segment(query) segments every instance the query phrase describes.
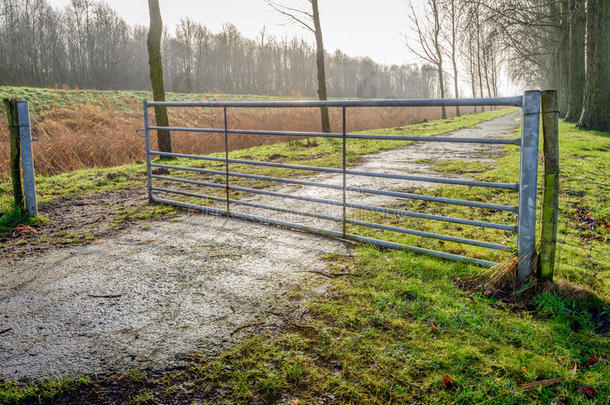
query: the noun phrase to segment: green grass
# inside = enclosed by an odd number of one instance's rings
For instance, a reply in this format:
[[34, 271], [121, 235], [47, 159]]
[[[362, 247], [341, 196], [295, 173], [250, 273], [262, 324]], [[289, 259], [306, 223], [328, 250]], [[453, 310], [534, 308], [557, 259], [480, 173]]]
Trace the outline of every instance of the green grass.
[[[118, 111], [132, 111], [135, 105], [141, 106], [142, 101], [152, 99], [152, 93], [147, 91], [129, 90], [89, 90], [24, 87], [0, 86], [0, 99], [8, 98], [29, 101], [32, 109], [32, 114], [36, 117], [41, 117], [53, 107], [70, 108], [80, 105], [91, 105], [108, 108]], [[202, 94], [190, 93], [179, 93], [167, 92], [166, 97], [168, 101], [182, 101], [186, 102], [203, 101], [257, 101], [284, 100], [288, 97], [280, 97], [253, 95]]]
[[0, 403], [5, 404], [36, 403], [48, 403], [60, 396], [67, 388], [73, 388], [86, 382], [85, 378], [74, 381], [71, 379], [49, 380], [36, 385], [19, 385], [13, 382], [0, 382]]
[[[382, 252], [375, 248], [361, 248], [356, 260], [339, 258], [334, 270], [344, 272], [347, 268], [359, 276], [342, 278], [334, 283], [331, 298], [318, 299], [310, 305], [314, 320], [280, 337], [255, 336], [216, 359], [200, 359], [193, 363], [188, 378], [201, 379], [208, 389], [220, 389], [232, 400], [245, 403], [258, 400], [275, 400], [287, 392], [307, 402], [326, 397], [345, 403], [477, 403], [493, 398], [492, 403], [550, 402], [554, 397], [566, 397], [569, 403], [586, 403], [585, 399], [575, 388], [578, 383], [594, 385], [602, 402], [610, 392], [610, 373], [602, 364], [580, 370], [571, 378], [574, 365], [581, 365], [592, 355], [603, 357], [609, 355], [604, 337], [596, 336], [586, 309], [552, 296], [539, 296], [534, 304], [538, 311], [517, 313], [482, 294], [465, 292], [455, 285], [456, 278], [470, 278], [478, 275], [478, 270], [469, 266], [441, 261], [397, 251]], [[519, 381], [528, 382], [557, 377], [569, 377], [567, 382], [537, 391], [523, 392], [517, 389]], [[447, 374], [460, 386], [454, 390], [444, 389], [440, 381]], [[569, 326], [576, 321], [583, 327], [575, 333]]]
[[0, 237], [10, 234], [13, 229], [19, 225], [27, 225], [37, 227], [45, 226], [49, 221], [47, 217], [41, 216], [33, 218], [14, 207], [6, 209], [6, 212], [0, 211], [0, 233]]
[[495, 167], [491, 164], [486, 162], [473, 161], [457, 160], [453, 160], [449, 161], [442, 161], [437, 163], [433, 168], [433, 170], [446, 174], [451, 174], [456, 175], [476, 173], [483, 173], [491, 170]]
[[[560, 251], [557, 276], [569, 281], [587, 287], [610, 300], [610, 257], [606, 254], [610, 229], [610, 203], [607, 182], [604, 187], [604, 173], [610, 173], [610, 135], [599, 132], [578, 130], [574, 125], [560, 122], [560, 165], [562, 173], [560, 200], [559, 240], [568, 244], [559, 246]], [[360, 219], [365, 215], [372, 222], [387, 223], [406, 228], [417, 229], [475, 240], [487, 241], [515, 248], [516, 238], [511, 232], [440, 222], [428, 221], [424, 224], [418, 219], [371, 213], [360, 213]], [[497, 159], [495, 167], [482, 162], [460, 161], [440, 162], [435, 169], [447, 173], [474, 173], [475, 180], [511, 183], [518, 183], [519, 159], [519, 148], [506, 146], [506, 155]], [[496, 261], [504, 261], [508, 254], [476, 247], [357, 227], [349, 227], [353, 231], [363, 233], [369, 236], [401, 243]], [[416, 201], [409, 201], [395, 207], [412, 211], [444, 216], [473, 219], [502, 224], [516, 225], [516, 215], [510, 213], [476, 209], [445, 204]], [[420, 191], [427, 194], [441, 197], [506, 205], [517, 205], [517, 195], [513, 192], [473, 187], [460, 187], [444, 186]], [[539, 196], [538, 207], [541, 206], [543, 166], [541, 157], [539, 171]]]
[[[187, 369], [144, 377], [141, 372], [132, 372], [123, 378], [127, 401], [161, 403], [188, 397], [223, 403], [271, 403], [284, 397], [300, 399], [303, 403], [320, 402], [357, 403], [491, 403], [496, 404], [549, 403], [558, 397], [564, 404], [606, 403], [610, 393], [610, 349], [607, 336], [596, 334], [597, 317], [610, 314], [608, 303], [592, 299], [569, 300], [552, 293], [539, 293], [518, 308], [461, 286], [481, 275], [481, 268], [415, 255], [405, 251], [386, 251], [368, 246], [358, 247], [356, 257], [328, 256], [330, 273], [355, 275], [333, 279], [327, 293], [308, 302], [308, 316], [298, 321], [288, 320], [285, 333], [274, 335], [254, 335], [216, 357], [193, 356]], [[588, 172], [610, 173], [610, 139], [607, 134], [577, 130], [573, 125], [560, 123], [561, 161], [564, 176], [579, 178]], [[100, 172], [93, 170], [63, 175], [58, 183], [43, 183], [50, 201], [96, 191], [99, 180], [106, 191], [129, 186], [143, 187], [141, 164]], [[319, 140], [318, 145], [306, 150], [297, 142], [260, 147], [232, 153], [232, 157], [264, 159], [276, 154], [285, 162], [302, 162], [305, 156], [317, 165], [330, 165], [337, 160], [337, 144], [330, 140]], [[596, 184], [577, 180], [562, 189], [562, 203], [562, 218], [584, 208], [596, 212], [599, 218], [609, 218], [607, 196], [599, 195]], [[50, 382], [35, 386], [6, 383], [0, 386], [0, 402], [27, 403], [42, 398], [56, 398], [87, 388], [77, 382]], [[560, 266], [558, 276], [603, 295], [608, 293], [608, 259], [602, 255], [589, 258], [597, 272], [574, 266]], [[481, 173], [480, 168], [466, 163], [448, 162], [445, 167], [464, 168], [477, 179], [514, 182], [518, 168], [517, 149], [508, 147], [506, 155]], [[439, 187], [425, 191], [439, 196], [514, 205], [516, 195], [477, 188]], [[495, 212], [484, 215], [476, 211], [411, 201], [403, 207], [417, 211], [511, 223], [511, 216]], [[431, 222], [425, 230], [489, 239], [510, 243], [510, 235]], [[595, 226], [584, 242], [582, 231], [562, 221], [561, 236], [576, 243], [591, 242], [602, 251], [606, 248], [607, 228]], [[392, 133], [435, 134], [463, 125], [472, 126], [477, 117], [472, 116], [466, 121], [433, 122], [426, 126], [410, 126]], [[391, 142], [367, 144], [349, 156], [352, 165], [364, 154], [397, 146]], [[547, 387], [523, 392], [521, 384], [565, 376], [566, 380]], [[373, 231], [370, 235], [428, 247], [438, 247], [418, 240]], [[564, 250], [561, 261], [581, 263], [583, 249]], [[446, 243], [442, 249], [467, 254], [484, 254], [479, 249], [459, 248]], [[395, 221], [402, 226], [416, 226], [422, 222], [373, 216], [378, 221]], [[578, 386], [591, 386], [598, 394], [589, 401]], [[441, 382], [445, 374], [455, 381], [455, 388], [445, 388]], [[95, 387], [111, 384], [110, 379], [95, 379]], [[52, 184], [73, 188], [52, 193]], [[107, 175], [130, 169], [130, 176]], [[270, 167], [269, 175], [289, 174]], [[293, 292], [300, 297], [306, 285]], [[586, 365], [594, 357], [598, 363]]]

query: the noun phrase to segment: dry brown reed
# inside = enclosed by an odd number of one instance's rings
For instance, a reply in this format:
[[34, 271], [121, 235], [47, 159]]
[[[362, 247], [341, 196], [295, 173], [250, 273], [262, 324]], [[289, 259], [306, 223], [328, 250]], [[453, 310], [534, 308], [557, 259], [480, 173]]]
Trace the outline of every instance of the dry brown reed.
[[[42, 118], [34, 118], [32, 122], [33, 136], [39, 140], [34, 145], [36, 172], [43, 175], [52, 175], [84, 168], [115, 166], [144, 159], [144, 139], [136, 135], [136, 130], [143, 127], [143, 119], [140, 105], [134, 102], [127, 111], [117, 111], [111, 108], [85, 104], [72, 108], [53, 108], [45, 112]], [[235, 129], [280, 130], [316, 132], [320, 130], [319, 110], [314, 108], [288, 109], [229, 109], [228, 119], [229, 127]], [[347, 111], [347, 131], [357, 131], [400, 126], [411, 123], [440, 118], [440, 108], [354, 108]], [[172, 125], [196, 127], [223, 128], [224, 124], [222, 109], [190, 108], [190, 109], [170, 109], [170, 121]], [[206, 154], [225, 150], [223, 134], [210, 134], [174, 133], [173, 138], [175, 152]], [[230, 149], [235, 150], [287, 140], [285, 137], [248, 135], [230, 135]], [[8, 176], [8, 142], [2, 141], [0, 145], [0, 177]], [[342, 127], [341, 110], [334, 107], [331, 111], [331, 123], [334, 131], [341, 132]], [[5, 115], [0, 113], [0, 138], [7, 138], [7, 127]]]

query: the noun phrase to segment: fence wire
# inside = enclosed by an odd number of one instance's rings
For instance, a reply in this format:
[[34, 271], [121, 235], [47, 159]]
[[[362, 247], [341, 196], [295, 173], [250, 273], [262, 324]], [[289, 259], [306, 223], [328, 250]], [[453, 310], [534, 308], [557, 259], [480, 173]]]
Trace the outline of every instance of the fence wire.
[[576, 165], [569, 165], [563, 164], [560, 179], [560, 190], [558, 236], [558, 243], [556, 259], [556, 271], [561, 277], [576, 281], [587, 280], [593, 284], [601, 284], [610, 271], [610, 264], [608, 244], [610, 233], [610, 184], [604, 180], [609, 178], [609, 174], [599, 168], [594, 170], [588, 170]]

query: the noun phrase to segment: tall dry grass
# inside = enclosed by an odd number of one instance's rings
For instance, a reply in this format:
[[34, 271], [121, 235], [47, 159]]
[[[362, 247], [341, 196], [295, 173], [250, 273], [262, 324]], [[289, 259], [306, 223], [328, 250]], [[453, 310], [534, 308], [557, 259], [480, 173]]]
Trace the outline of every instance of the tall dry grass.
[[[74, 108], [53, 108], [45, 112], [43, 117], [32, 119], [33, 136], [39, 141], [34, 143], [35, 166], [38, 174], [51, 175], [91, 167], [108, 167], [143, 160], [145, 156], [144, 139], [136, 135], [136, 130], [143, 127], [143, 115], [139, 104], [135, 103], [126, 111], [118, 111], [105, 107], [90, 105], [80, 105]], [[228, 119], [229, 127], [235, 129], [278, 130], [315, 132], [320, 130], [319, 109], [311, 108], [289, 109], [229, 109]], [[347, 119], [347, 128], [349, 132], [400, 126], [411, 123], [440, 118], [440, 108], [348, 108]], [[170, 109], [170, 125], [192, 127], [224, 128], [223, 109], [192, 108], [190, 109]], [[181, 153], [204, 154], [224, 151], [224, 138], [223, 134], [173, 133], [174, 150]], [[230, 150], [284, 141], [286, 137], [247, 135], [230, 135]], [[0, 177], [8, 176], [8, 143], [5, 139], [8, 135], [6, 117], [0, 113]], [[330, 111], [333, 130], [340, 133], [342, 126], [341, 109], [335, 108]], [[450, 116], [454, 113], [453, 109], [447, 109]], [[156, 142], [153, 134], [153, 148]]]

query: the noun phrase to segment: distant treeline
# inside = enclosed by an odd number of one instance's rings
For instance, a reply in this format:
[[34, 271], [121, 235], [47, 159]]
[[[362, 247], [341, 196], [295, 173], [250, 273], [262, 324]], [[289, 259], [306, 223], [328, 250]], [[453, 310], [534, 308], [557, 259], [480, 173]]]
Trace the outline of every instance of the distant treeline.
[[[72, 0], [70, 5], [62, 9], [55, 9], [45, 0], [0, 0], [0, 85], [47, 86], [63, 86], [98, 89], [149, 89], [148, 58], [146, 40], [147, 28], [142, 26], [130, 26], [106, 3], [94, 0]], [[214, 34], [206, 27], [187, 18], [181, 21], [172, 36], [166, 28], [163, 43], [166, 86], [168, 90], [180, 92], [218, 92], [248, 94], [315, 96], [317, 92], [315, 50], [304, 40], [278, 39], [267, 35], [263, 29], [257, 39], [244, 38], [233, 25], [226, 24], [221, 32]], [[413, 65], [389, 66], [377, 64], [369, 58], [353, 58], [338, 50], [327, 57], [327, 83], [330, 97], [379, 97], [430, 98], [438, 95], [438, 79], [434, 67]]]

